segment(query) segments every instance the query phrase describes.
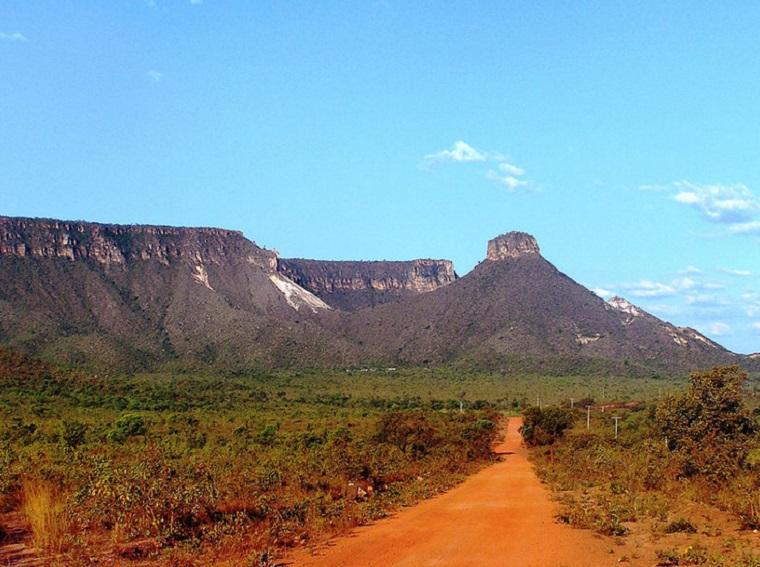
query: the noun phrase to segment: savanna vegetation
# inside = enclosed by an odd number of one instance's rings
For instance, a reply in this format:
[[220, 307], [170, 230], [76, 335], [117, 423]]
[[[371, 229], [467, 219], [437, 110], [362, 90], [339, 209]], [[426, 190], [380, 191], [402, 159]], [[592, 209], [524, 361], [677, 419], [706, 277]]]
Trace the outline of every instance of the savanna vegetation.
[[[608, 407], [604, 413], [596, 406], [587, 421], [586, 409], [548, 408], [541, 410], [533, 407], [526, 411], [524, 430], [540, 475], [556, 489], [563, 508], [559, 519], [576, 527], [591, 528], [610, 536], [635, 540], [635, 555], [655, 554], [658, 565], [760, 566], [760, 541], [756, 532], [760, 529], [760, 415], [756, 386], [739, 367], [721, 367], [691, 374], [688, 386], [655, 402], [641, 404], [635, 407]], [[619, 418], [618, 437], [614, 430], [614, 416]]]
[[246, 563], [267, 566], [284, 548], [303, 544], [385, 515], [390, 509], [440, 492], [491, 459], [491, 445], [497, 433], [497, 415], [489, 402], [439, 399], [425, 404], [416, 399], [353, 399], [351, 394], [316, 390], [296, 396], [288, 385], [292, 377], [98, 376], [62, 373], [18, 354], [3, 352], [0, 403], [0, 503], [1, 538], [9, 540], [20, 523], [24, 529], [18, 536], [57, 561], [80, 565], [135, 558], [173, 564]]
[[[215, 373], [174, 369], [149, 374], [107, 375], [60, 369], [11, 351], [0, 349], [0, 542], [21, 542], [61, 564], [101, 564], [115, 561], [183, 565], [269, 565], [295, 546], [309, 545], [444, 490], [489, 461], [500, 414], [516, 414], [537, 403], [566, 406], [612, 400], [649, 402], [683, 390], [685, 381], [648, 378], [508, 376], [449, 368], [363, 368], [332, 372], [314, 371]], [[546, 476], [559, 475], [559, 456], [584, 433], [562, 425], [564, 410], [550, 414], [537, 412], [536, 445], [545, 449]], [[654, 430], [652, 410], [628, 411], [621, 427], [626, 443], [641, 442]], [[587, 447], [599, 443], [610, 459], [622, 457], [595, 415]], [[659, 440], [660, 450], [675, 454], [684, 440], [671, 437], [669, 449]]]

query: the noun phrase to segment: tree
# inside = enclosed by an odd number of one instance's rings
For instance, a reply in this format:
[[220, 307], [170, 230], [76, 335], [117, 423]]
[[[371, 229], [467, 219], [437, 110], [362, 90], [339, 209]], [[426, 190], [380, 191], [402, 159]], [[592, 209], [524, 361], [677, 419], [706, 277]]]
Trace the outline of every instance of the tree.
[[488, 458], [492, 453], [492, 446], [497, 434], [497, 430], [496, 423], [490, 419], [479, 419], [466, 427], [462, 432], [462, 437], [465, 441], [468, 448], [468, 456], [470, 459], [481, 458]]
[[705, 372], [695, 372], [690, 375], [690, 384], [686, 392], [668, 397], [657, 407], [656, 415], [657, 424], [669, 450], [680, 458], [681, 475], [688, 476], [699, 474], [720, 478], [725, 478], [733, 473], [742, 463], [751, 447], [752, 439], [757, 427], [743, 400], [742, 387], [748, 375], [738, 366], [717, 367]]
[[396, 446], [401, 452], [409, 454], [414, 458], [426, 454], [436, 442], [436, 433], [435, 429], [423, 413], [418, 411], [404, 412], [390, 412], [383, 415], [378, 424], [376, 439], [380, 442]]
[[87, 427], [86, 425], [78, 421], [63, 421], [62, 426], [62, 432], [61, 437], [65, 446], [69, 448], [74, 449], [81, 445], [85, 442]]
[[124, 443], [128, 438], [147, 434], [147, 427], [143, 417], [136, 414], [126, 414], [118, 419], [114, 424], [113, 428], [107, 435], [108, 439], [113, 442], [120, 443]]
[[528, 446], [543, 445], [550, 445], [563, 436], [565, 431], [573, 424], [574, 418], [574, 414], [569, 410], [557, 407], [551, 407], [543, 409], [536, 407], [529, 407], [523, 413], [523, 424], [519, 430]]

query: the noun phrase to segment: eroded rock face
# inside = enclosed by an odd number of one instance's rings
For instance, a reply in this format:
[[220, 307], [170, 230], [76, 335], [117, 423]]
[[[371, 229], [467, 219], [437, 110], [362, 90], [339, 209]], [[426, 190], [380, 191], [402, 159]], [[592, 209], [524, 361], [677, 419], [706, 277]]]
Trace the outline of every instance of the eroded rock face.
[[297, 259], [278, 259], [278, 270], [285, 276], [321, 298], [329, 304], [342, 310], [353, 310], [394, 300], [405, 296], [433, 291], [452, 282], [457, 279], [452, 262], [448, 260], [421, 259], [409, 261], [328, 261]]
[[246, 239], [241, 232], [214, 228], [191, 228], [133, 225], [119, 225], [38, 219], [0, 217], [0, 253], [22, 257], [61, 258], [72, 260], [91, 260], [106, 266], [120, 266], [133, 261], [155, 260], [167, 265], [176, 261], [187, 261], [201, 266], [207, 263], [218, 263], [231, 256], [242, 256], [248, 262], [274, 272], [277, 264], [276, 253], [261, 248]]
[[493, 239], [488, 242], [487, 251], [487, 260], [496, 261], [515, 258], [527, 255], [540, 255], [540, 250], [537, 241], [532, 235], [521, 232], [509, 232]]

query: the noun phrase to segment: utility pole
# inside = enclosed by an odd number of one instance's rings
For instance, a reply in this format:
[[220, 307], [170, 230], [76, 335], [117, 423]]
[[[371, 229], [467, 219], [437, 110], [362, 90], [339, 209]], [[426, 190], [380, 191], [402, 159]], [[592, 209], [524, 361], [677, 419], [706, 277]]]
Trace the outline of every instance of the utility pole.
[[615, 421], [615, 439], [619, 438], [618, 437], [618, 424], [620, 417], [618, 416], [613, 416], [613, 418]]
[[590, 430], [590, 412], [591, 406], [589, 405], [586, 406], [587, 414], [587, 430]]

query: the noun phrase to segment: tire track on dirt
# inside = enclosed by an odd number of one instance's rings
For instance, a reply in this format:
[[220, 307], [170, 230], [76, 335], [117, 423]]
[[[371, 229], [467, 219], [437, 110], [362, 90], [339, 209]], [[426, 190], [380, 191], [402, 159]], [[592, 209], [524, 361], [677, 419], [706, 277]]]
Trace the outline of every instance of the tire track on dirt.
[[411, 567], [434, 566], [597, 567], [617, 564], [617, 558], [612, 552], [614, 542], [586, 530], [579, 530], [554, 522], [557, 506], [550, 498], [547, 488], [541, 483], [529, 461], [518, 430], [522, 418], [511, 418], [508, 423], [505, 438], [494, 450], [501, 455], [501, 461], [480, 471], [450, 491], [371, 525], [356, 529], [349, 536], [338, 538], [314, 551], [300, 550], [287, 565], [310, 567]]

